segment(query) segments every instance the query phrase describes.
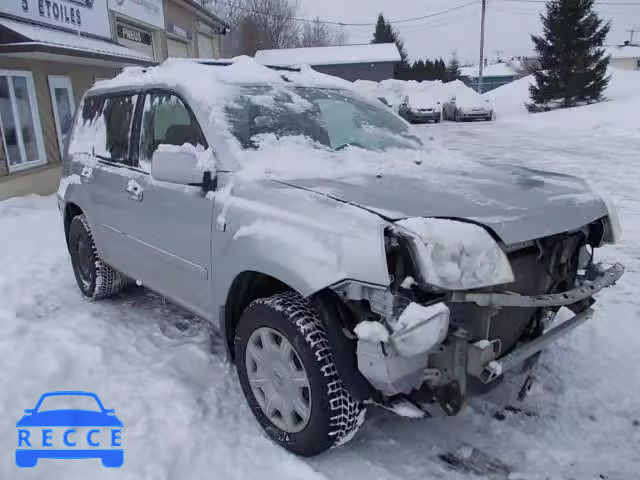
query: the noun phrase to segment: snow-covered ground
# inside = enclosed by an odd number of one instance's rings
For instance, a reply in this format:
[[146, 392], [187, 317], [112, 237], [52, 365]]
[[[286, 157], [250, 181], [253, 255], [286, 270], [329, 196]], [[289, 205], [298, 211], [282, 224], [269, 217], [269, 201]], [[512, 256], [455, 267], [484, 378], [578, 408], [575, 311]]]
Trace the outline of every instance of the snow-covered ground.
[[[26, 197], [0, 202], [0, 413], [5, 420], [0, 441], [0, 478], [99, 479], [104, 478], [148, 479], [342, 479], [457, 479], [480, 478], [505, 480], [631, 480], [640, 476], [640, 196], [637, 189], [640, 176], [640, 134], [608, 117], [608, 128], [593, 128], [594, 116], [583, 109], [488, 122], [421, 127], [422, 134], [435, 136], [446, 145], [488, 162], [509, 162], [584, 176], [608, 192], [619, 205], [625, 236], [621, 244], [602, 250], [601, 260], [623, 262], [628, 270], [619, 285], [600, 294], [595, 318], [543, 355], [538, 391], [523, 404], [529, 415], [505, 412], [503, 406], [516, 392], [519, 384], [502, 384], [490, 398], [473, 400], [458, 418], [404, 419], [382, 411], [370, 411], [367, 423], [351, 443], [313, 459], [299, 459], [280, 449], [265, 438], [244, 402], [233, 369], [226, 365], [220, 338], [211, 334], [202, 321], [139, 287], [112, 300], [94, 303], [84, 300], [77, 290], [65, 249], [62, 228], [54, 197]], [[13, 459], [18, 440], [15, 423], [43, 392], [64, 389], [93, 391], [123, 422], [124, 466], [118, 471], [103, 469], [98, 460], [41, 460], [36, 468], [18, 471]]]

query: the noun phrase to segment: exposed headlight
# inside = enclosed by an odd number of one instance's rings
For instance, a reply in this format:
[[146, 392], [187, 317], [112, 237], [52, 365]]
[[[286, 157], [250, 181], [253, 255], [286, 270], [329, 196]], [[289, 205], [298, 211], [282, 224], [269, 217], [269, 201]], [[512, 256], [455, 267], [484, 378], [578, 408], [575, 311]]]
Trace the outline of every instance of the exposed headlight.
[[422, 282], [445, 290], [466, 290], [514, 282], [514, 275], [507, 256], [497, 243], [486, 230], [475, 224], [451, 220], [430, 218], [410, 218], [395, 223], [397, 233], [406, 238], [411, 247], [417, 274]]

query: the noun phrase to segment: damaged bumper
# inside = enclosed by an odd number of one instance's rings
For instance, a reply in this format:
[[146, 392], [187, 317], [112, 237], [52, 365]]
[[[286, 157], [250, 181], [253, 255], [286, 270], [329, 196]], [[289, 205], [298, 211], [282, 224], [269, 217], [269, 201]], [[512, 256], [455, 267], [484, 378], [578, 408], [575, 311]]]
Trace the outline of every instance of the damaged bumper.
[[605, 288], [615, 284], [624, 273], [624, 267], [618, 263], [605, 270], [599, 266], [592, 266], [580, 280], [577, 288], [556, 294], [525, 296], [509, 293], [474, 293], [456, 292], [452, 294], [451, 303], [474, 303], [483, 307], [555, 307], [566, 306], [572, 309], [576, 314], [533, 340], [517, 348], [498, 359], [493, 343], [478, 342], [470, 347], [468, 359], [468, 373], [486, 385], [537, 354], [587, 320], [591, 318], [594, 312], [589, 306], [592, 295]]
[[450, 302], [457, 303], [474, 303], [480, 306], [511, 307], [536, 307], [569, 306], [588, 298], [599, 291], [616, 283], [624, 273], [624, 267], [620, 264], [616, 264], [605, 271], [598, 266], [592, 267], [576, 288], [561, 293], [530, 296], [524, 296], [512, 293], [481, 293], [453, 292]]
[[[426, 306], [411, 302], [398, 308], [398, 297], [387, 291], [371, 290], [351, 284], [339, 287], [342, 293], [353, 298], [367, 298], [373, 310], [381, 315], [386, 326], [378, 323], [378, 328], [386, 329], [385, 339], [363, 335], [358, 332], [357, 357], [358, 370], [374, 388], [389, 398], [398, 394], [409, 394], [427, 385], [444, 406], [445, 411], [455, 414], [461, 406], [467, 389], [467, 378], [474, 378], [487, 385], [519, 365], [526, 365], [527, 361], [593, 316], [591, 307], [595, 293], [616, 283], [624, 273], [622, 265], [617, 264], [607, 269], [593, 264], [576, 280], [576, 288], [559, 293], [527, 296], [508, 292], [451, 292], [439, 302]], [[460, 303], [473, 304], [489, 312], [514, 308], [543, 309], [566, 306], [576, 314], [526, 343], [521, 342], [506, 352], [500, 338], [474, 334], [463, 325], [450, 323], [451, 312], [455, 305]]]

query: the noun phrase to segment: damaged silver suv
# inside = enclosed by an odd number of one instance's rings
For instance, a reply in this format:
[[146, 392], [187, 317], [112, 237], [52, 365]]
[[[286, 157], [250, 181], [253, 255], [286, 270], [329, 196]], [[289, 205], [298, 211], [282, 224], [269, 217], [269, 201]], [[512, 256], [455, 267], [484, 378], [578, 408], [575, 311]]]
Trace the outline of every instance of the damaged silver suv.
[[[605, 267], [594, 262], [594, 250], [617, 239], [620, 227], [612, 207], [577, 178], [511, 166], [481, 164], [445, 150], [430, 139], [417, 136], [408, 124], [375, 100], [360, 96], [353, 85], [303, 67], [296, 69], [268, 68], [243, 57], [227, 64], [176, 59], [150, 69], [129, 68], [113, 80], [99, 82], [84, 97], [67, 144], [58, 198], [73, 270], [82, 294], [92, 299], [105, 299], [135, 280], [208, 320], [221, 332], [250, 408], [269, 437], [292, 452], [310, 456], [350, 440], [363, 421], [368, 405], [421, 412], [438, 405], [450, 416], [459, 413], [468, 397], [516, 371], [532, 372], [541, 351], [593, 315], [593, 295], [622, 277], [622, 265]], [[561, 322], [553, 320], [562, 306], [574, 313]]]

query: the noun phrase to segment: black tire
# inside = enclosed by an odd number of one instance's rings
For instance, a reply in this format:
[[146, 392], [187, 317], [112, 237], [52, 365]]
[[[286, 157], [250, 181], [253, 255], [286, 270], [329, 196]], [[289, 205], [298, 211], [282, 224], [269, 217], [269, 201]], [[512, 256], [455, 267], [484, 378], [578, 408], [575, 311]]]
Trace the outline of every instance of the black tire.
[[85, 215], [78, 215], [72, 219], [69, 230], [68, 247], [75, 277], [79, 288], [84, 296], [93, 300], [98, 300], [110, 297], [120, 291], [129, 284], [129, 280], [124, 275], [105, 264], [99, 256], [95, 246], [91, 230]]
[[460, 122], [460, 118], [458, 110], [456, 108], [454, 115], [454, 121], [456, 122]]
[[[256, 300], [243, 312], [235, 335], [234, 346], [236, 365], [241, 386], [246, 399], [255, 417], [271, 439], [292, 453], [303, 456], [314, 456], [336, 446], [344, 444], [353, 437], [364, 420], [366, 411], [362, 404], [353, 399], [339, 378], [324, 328], [318, 314], [308, 300], [293, 291]], [[276, 330], [290, 342], [304, 367], [309, 379], [311, 404], [311, 413], [307, 425], [298, 433], [289, 433], [279, 428], [271, 422], [261, 409], [252, 391], [247, 374], [246, 355], [248, 341], [252, 333], [260, 327], [267, 327]]]

